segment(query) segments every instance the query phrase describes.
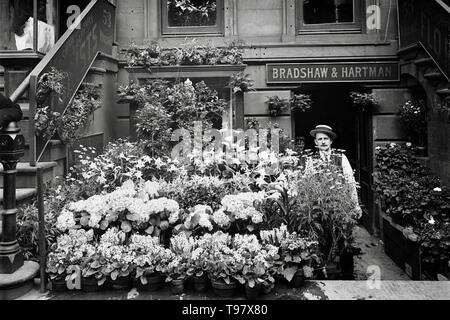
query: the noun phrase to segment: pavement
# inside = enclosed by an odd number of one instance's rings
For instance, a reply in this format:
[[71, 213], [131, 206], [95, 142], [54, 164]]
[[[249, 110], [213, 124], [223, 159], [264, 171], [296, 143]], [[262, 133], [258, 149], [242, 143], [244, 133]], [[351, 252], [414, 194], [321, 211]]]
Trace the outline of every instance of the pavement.
[[[360, 255], [355, 256], [354, 263], [355, 273], [354, 271], [355, 280], [347, 281], [334, 280], [326, 281], [321, 280], [307, 281], [301, 289], [292, 288], [284, 283], [277, 285], [271, 293], [260, 296], [259, 300], [450, 300], [450, 281], [412, 281], [384, 252], [383, 243], [378, 238], [371, 235], [362, 227], [357, 227], [355, 231], [355, 246], [361, 249]], [[205, 293], [197, 293], [188, 284], [183, 295], [172, 295], [167, 284], [158, 292], [150, 292], [140, 291], [135, 288], [124, 291], [104, 291], [92, 293], [86, 293], [79, 291], [71, 291], [59, 293], [49, 291], [44, 293], [39, 293], [39, 283], [37, 279], [33, 290], [16, 300], [204, 300], [224, 300], [215, 295], [211, 288]], [[245, 300], [245, 295], [242, 290], [233, 300]]]

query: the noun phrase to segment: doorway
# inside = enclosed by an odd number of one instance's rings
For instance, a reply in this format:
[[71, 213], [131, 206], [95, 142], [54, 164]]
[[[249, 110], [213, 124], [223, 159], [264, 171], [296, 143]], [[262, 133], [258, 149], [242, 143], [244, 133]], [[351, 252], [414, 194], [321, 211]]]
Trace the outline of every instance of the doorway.
[[355, 180], [359, 182], [361, 187], [359, 191], [361, 204], [364, 212], [364, 216], [371, 216], [372, 212], [372, 194], [371, 190], [372, 182], [373, 159], [372, 118], [370, 112], [362, 112], [351, 103], [350, 92], [354, 91], [365, 92], [367, 89], [355, 85], [337, 84], [305, 85], [293, 92], [296, 92], [311, 95], [311, 99], [313, 103], [311, 108], [305, 112], [297, 111], [292, 115], [293, 123], [293, 130], [296, 138], [305, 137], [305, 149], [315, 150], [314, 140], [309, 133], [316, 125], [323, 124], [331, 126], [338, 136], [333, 144], [333, 148], [345, 150], [345, 154], [355, 172]]

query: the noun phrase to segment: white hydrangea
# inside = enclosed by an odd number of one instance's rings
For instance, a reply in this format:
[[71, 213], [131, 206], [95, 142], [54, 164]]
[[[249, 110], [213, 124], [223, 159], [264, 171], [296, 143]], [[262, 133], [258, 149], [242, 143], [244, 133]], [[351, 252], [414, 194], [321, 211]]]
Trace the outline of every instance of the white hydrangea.
[[65, 231], [75, 228], [76, 224], [74, 217], [73, 212], [70, 211], [66, 209], [63, 209], [63, 210], [57, 219], [56, 226], [57, 229], [64, 232]]
[[230, 220], [229, 216], [224, 212], [223, 208], [221, 208], [213, 214], [213, 220], [219, 227], [224, 228], [228, 227], [229, 226], [231, 221]]

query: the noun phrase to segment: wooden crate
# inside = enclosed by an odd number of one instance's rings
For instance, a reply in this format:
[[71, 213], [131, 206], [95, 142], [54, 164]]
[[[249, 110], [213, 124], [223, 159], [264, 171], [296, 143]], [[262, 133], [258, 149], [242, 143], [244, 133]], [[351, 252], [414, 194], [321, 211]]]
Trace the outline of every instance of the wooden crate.
[[421, 280], [422, 275], [421, 266], [421, 261], [420, 246], [419, 244], [408, 239], [403, 235], [403, 230], [404, 228], [399, 225], [394, 223], [390, 217], [383, 215], [383, 231], [384, 249], [386, 254], [414, 280]]

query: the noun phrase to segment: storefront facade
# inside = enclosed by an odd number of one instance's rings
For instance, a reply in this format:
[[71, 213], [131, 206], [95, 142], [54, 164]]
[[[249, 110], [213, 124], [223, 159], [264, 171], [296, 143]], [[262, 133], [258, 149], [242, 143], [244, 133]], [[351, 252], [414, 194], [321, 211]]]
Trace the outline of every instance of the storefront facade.
[[[243, 104], [235, 106], [236, 127], [244, 127], [246, 119], [254, 118], [260, 123], [278, 123], [292, 139], [304, 138], [307, 148], [314, 148], [313, 139], [308, 133], [316, 124], [330, 124], [337, 132], [339, 137], [334, 146], [345, 150], [361, 184], [361, 199], [365, 206], [365, 223], [370, 231], [378, 230], [378, 218], [373, 216], [371, 188], [373, 161], [373, 151], [377, 144], [398, 141], [403, 138], [396, 114], [397, 107], [409, 93], [400, 88], [400, 66], [397, 54], [397, 9], [395, 1], [358, 0], [340, 1], [305, 1], [301, 0], [253, 1], [220, 0], [216, 1], [188, 1], [210, 15], [204, 14], [207, 19], [183, 20], [183, 10], [174, 6], [175, 1], [146, 0], [142, 1], [122, 1], [118, 3], [117, 40], [124, 49], [131, 40], [139, 45], [155, 40], [163, 47], [176, 47], [181, 45], [189, 38], [196, 38], [199, 43], [204, 42], [222, 46], [234, 40], [242, 41], [245, 47], [244, 70], [255, 82], [255, 91], [244, 93]], [[271, 96], [289, 99], [295, 93], [310, 94], [313, 102], [312, 107], [304, 112], [285, 112], [276, 118], [269, 115], [267, 100]], [[350, 95], [352, 91], [374, 93], [381, 98], [381, 106], [376, 110], [360, 111], [352, 105]], [[120, 82], [127, 83], [131, 76], [123, 67], [119, 76]], [[159, 73], [153, 73], [152, 77], [157, 77]]]

